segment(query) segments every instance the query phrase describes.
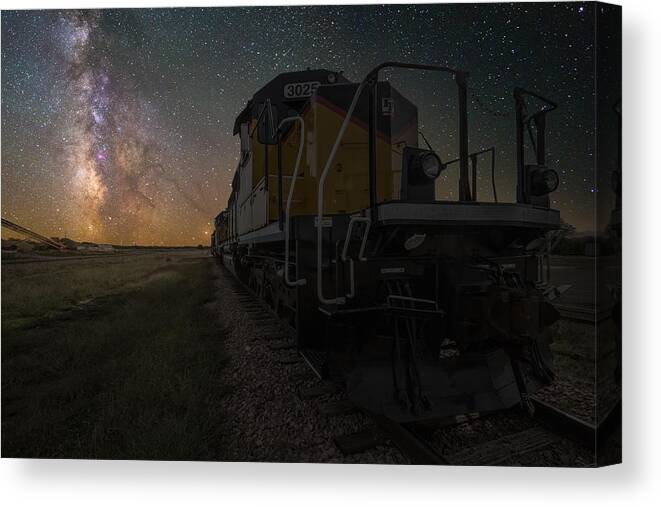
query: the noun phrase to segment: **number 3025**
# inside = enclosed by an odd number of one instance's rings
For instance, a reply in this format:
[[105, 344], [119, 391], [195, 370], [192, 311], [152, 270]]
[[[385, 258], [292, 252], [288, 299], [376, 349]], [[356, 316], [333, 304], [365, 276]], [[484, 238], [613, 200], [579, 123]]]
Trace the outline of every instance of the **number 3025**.
[[284, 97], [288, 99], [297, 98], [310, 97], [314, 92], [320, 84], [320, 82], [313, 82], [289, 83], [284, 86]]

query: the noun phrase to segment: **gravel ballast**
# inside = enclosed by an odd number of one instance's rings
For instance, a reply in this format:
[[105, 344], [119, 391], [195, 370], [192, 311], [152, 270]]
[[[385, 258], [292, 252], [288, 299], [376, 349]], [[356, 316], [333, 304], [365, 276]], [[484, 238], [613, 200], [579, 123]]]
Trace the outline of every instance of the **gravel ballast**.
[[374, 425], [367, 417], [358, 412], [347, 415], [325, 416], [320, 413], [320, 407], [331, 401], [345, 399], [342, 393], [331, 393], [313, 397], [302, 396], [301, 391], [320, 382], [302, 359], [290, 364], [288, 360], [295, 356], [295, 349], [272, 350], [273, 344], [286, 341], [273, 339], [265, 329], [273, 329], [273, 322], [263, 323], [251, 317], [240, 302], [235, 290], [235, 283], [221, 266], [215, 266], [217, 299], [214, 304], [223, 332], [223, 345], [228, 359], [220, 379], [225, 394], [222, 401], [225, 407], [225, 420], [221, 423], [224, 461], [233, 461], [355, 463], [384, 464], [405, 464], [409, 461], [393, 446], [386, 443], [361, 453], [344, 456], [334, 444], [334, 437], [357, 432]]
[[[237, 287], [237, 283], [225, 269], [218, 265], [213, 267], [216, 279], [216, 300], [213, 304], [222, 328], [223, 346], [228, 361], [222, 371], [219, 388], [223, 390], [224, 419], [221, 423], [223, 461], [343, 463], [384, 464], [407, 464], [411, 462], [386, 438], [382, 444], [360, 453], [344, 455], [335, 444], [334, 437], [356, 433], [374, 427], [374, 422], [360, 412], [338, 415], [323, 415], [323, 408], [335, 401], [347, 400], [341, 389], [319, 380], [297, 352], [293, 343], [273, 318], [264, 318], [267, 312], [248, 300]], [[429, 433], [429, 442], [443, 454], [452, 454], [472, 446], [531, 428], [535, 422], [519, 413], [502, 413], [454, 426], [438, 429]], [[505, 460], [501, 465], [548, 466], [590, 466], [594, 459], [588, 450], [570, 441], [560, 439], [556, 444]], [[590, 399], [582, 399], [587, 387], [572, 377], [558, 379], [557, 384], [544, 391], [543, 398], [588, 419], [593, 405]], [[317, 393], [309, 394], [311, 387], [320, 387]], [[583, 414], [577, 407], [587, 407]]]

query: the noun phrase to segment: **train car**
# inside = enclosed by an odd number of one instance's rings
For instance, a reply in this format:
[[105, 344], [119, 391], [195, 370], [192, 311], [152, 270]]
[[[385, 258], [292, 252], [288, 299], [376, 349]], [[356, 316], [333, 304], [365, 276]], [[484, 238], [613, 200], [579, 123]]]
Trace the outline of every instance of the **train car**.
[[211, 255], [218, 257], [221, 253], [221, 245], [227, 241], [228, 237], [228, 211], [221, 211], [214, 219], [214, 230], [211, 236]]
[[[545, 164], [546, 115], [557, 105], [535, 93], [520, 88], [514, 89], [516, 168], [516, 202], [498, 202], [496, 194], [477, 200], [478, 158], [491, 154], [493, 179], [495, 149], [470, 152], [468, 139], [467, 72], [445, 67], [390, 62], [378, 66], [360, 82], [350, 82], [342, 73], [321, 69], [281, 74], [256, 92], [236, 119], [234, 133], [240, 137], [241, 157], [233, 179], [231, 194], [220, 225], [216, 219], [214, 252], [224, 266], [288, 325], [296, 339], [299, 353], [319, 376], [345, 383], [350, 400], [360, 407], [399, 422], [461, 418], [506, 409], [521, 404], [530, 408], [529, 395], [554, 379], [549, 327], [559, 316], [549, 300], [548, 245], [561, 224], [559, 212], [550, 207], [549, 194], [558, 187], [558, 173]], [[457, 159], [443, 162], [426, 140], [419, 146], [418, 106], [378, 75], [388, 67], [448, 76], [456, 83], [458, 108]], [[439, 176], [453, 164], [458, 167], [457, 200], [439, 200]]]

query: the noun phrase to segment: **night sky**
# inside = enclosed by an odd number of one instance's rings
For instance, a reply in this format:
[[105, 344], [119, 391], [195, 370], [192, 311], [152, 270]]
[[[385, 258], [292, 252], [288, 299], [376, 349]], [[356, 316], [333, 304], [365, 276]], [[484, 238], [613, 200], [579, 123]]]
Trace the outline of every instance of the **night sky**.
[[[497, 182], [500, 201], [515, 199], [513, 86], [531, 88], [561, 104], [548, 118], [548, 164], [561, 174], [561, 187], [551, 198], [565, 220], [580, 230], [594, 230], [593, 127], [594, 5], [581, 3], [346, 6], [75, 11], [2, 11], [2, 216], [48, 235], [103, 242], [174, 245], [208, 243], [213, 216], [225, 207], [239, 151], [238, 139], [232, 136], [234, 119], [255, 91], [279, 73], [316, 67], [340, 71], [357, 82], [374, 66], [386, 60], [446, 65], [469, 71], [469, 141], [471, 151], [495, 145], [497, 149]], [[457, 157], [456, 86], [447, 76], [396, 71], [386, 74], [400, 91], [418, 105], [421, 129], [444, 160]], [[456, 164], [445, 176], [443, 196], [456, 198]], [[491, 198], [486, 158], [478, 192], [483, 199]]]

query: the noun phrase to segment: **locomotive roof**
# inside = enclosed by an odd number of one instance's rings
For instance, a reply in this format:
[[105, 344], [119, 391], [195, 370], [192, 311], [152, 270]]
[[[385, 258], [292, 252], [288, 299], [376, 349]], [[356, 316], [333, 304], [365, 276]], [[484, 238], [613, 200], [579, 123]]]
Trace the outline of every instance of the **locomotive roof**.
[[278, 75], [257, 91], [236, 118], [233, 131], [233, 136], [239, 132], [241, 124], [247, 121], [251, 118], [256, 118], [259, 110], [259, 106], [268, 98], [271, 102], [279, 111], [284, 110], [287, 103], [293, 103], [301, 102], [301, 98], [289, 99], [285, 98], [284, 93], [284, 86], [290, 83], [306, 83], [315, 82], [322, 85], [327, 84], [343, 84], [351, 82], [340, 72], [324, 69], [306, 69], [308, 70], [283, 73]]

